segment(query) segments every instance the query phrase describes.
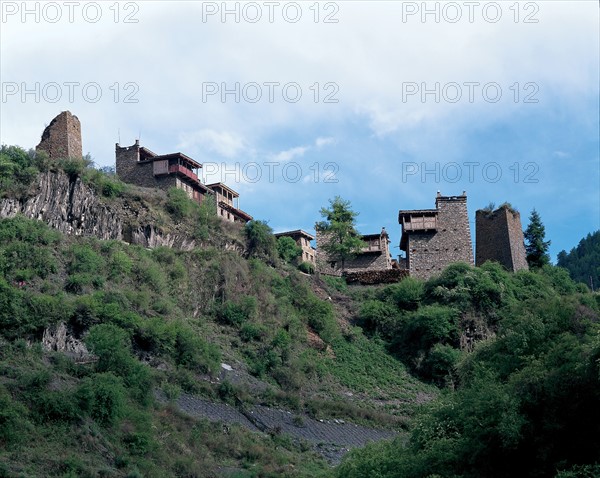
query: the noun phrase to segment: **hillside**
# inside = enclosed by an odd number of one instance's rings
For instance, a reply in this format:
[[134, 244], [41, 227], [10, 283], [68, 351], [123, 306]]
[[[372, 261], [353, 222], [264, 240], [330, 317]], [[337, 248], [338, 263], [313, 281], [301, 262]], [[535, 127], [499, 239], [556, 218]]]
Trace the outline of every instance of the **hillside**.
[[593, 283], [594, 289], [600, 288], [600, 230], [589, 234], [579, 242], [580, 243], [568, 253], [564, 250], [559, 253], [557, 265], [566, 268], [574, 281], [584, 283], [590, 287]]
[[458, 262], [427, 282], [411, 278], [389, 286], [348, 286], [342, 279], [308, 276], [279, 256], [268, 224], [255, 220], [242, 227], [219, 220], [208, 202], [201, 207], [176, 190], [165, 192], [131, 187], [76, 160], [49, 163], [41, 156], [3, 147], [0, 157], [0, 323], [0, 476], [229, 477], [471, 477], [558, 476], [562, 478], [597, 476], [600, 459], [600, 341], [600, 296], [573, 282], [564, 269], [552, 267], [510, 274], [493, 262], [477, 268]]
[[[1, 383], [2, 416], [0, 430], [2, 473], [9, 476], [227, 476], [321, 476], [345, 450], [342, 439], [337, 447], [283, 434], [285, 421], [249, 431], [244, 426], [213, 424], [181, 407], [185, 403], [213, 403], [241, 413], [264, 407], [263, 419], [280, 409], [293, 418], [293, 425], [308, 437], [312, 428], [329, 425], [331, 443], [343, 435], [334, 428], [364, 430], [364, 439], [404, 432], [418, 404], [436, 395], [436, 389], [411, 376], [402, 363], [388, 354], [382, 342], [368, 339], [352, 322], [356, 304], [335, 289], [346, 287], [339, 280], [328, 283], [302, 273], [276, 256], [273, 236], [257, 222], [253, 236], [245, 229], [223, 222], [175, 191], [164, 193], [127, 186], [82, 164], [49, 165], [30, 177], [4, 184], [0, 210], [16, 216], [0, 220], [0, 265]], [[117, 239], [113, 227], [144, 231], [146, 222], [153, 223], [152, 235], [120, 234], [136, 244]], [[24, 217], [23, 213], [38, 217], [55, 227]], [[355, 436], [346, 443], [360, 444], [363, 438]], [[159, 245], [175, 238], [174, 248]], [[95, 218], [110, 217], [112, 224]]]

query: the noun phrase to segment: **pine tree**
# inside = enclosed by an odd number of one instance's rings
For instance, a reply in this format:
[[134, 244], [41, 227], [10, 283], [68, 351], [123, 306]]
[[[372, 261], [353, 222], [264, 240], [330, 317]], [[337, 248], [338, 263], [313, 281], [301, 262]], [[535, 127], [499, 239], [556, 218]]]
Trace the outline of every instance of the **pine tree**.
[[334, 199], [329, 201], [330, 209], [322, 208], [320, 214], [325, 220], [318, 223], [317, 228], [323, 235], [325, 240], [317, 246], [324, 250], [331, 260], [339, 261], [343, 272], [345, 268], [345, 262], [359, 254], [361, 250], [365, 245], [355, 227], [355, 220], [359, 213], [352, 211], [350, 202], [337, 196]]
[[525, 244], [525, 248], [527, 255], [527, 261], [530, 268], [539, 268], [551, 261], [548, 252], [551, 241], [544, 241], [545, 237], [545, 228], [537, 211], [534, 208], [529, 218], [529, 224], [527, 228], [524, 232]]

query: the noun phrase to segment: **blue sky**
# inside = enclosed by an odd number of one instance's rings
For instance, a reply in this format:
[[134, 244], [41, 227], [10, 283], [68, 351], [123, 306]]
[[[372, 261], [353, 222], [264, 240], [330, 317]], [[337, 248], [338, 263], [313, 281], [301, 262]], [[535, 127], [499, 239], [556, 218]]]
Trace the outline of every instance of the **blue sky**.
[[[71, 13], [64, 2], [29, 2], [24, 16], [21, 2], [3, 2], [0, 39], [2, 95], [0, 118], [0, 142], [34, 148], [45, 126], [59, 111], [70, 110], [82, 121], [83, 146], [100, 166], [114, 165], [114, 144], [130, 145], [139, 137], [141, 144], [158, 153], [181, 151], [199, 160], [213, 173], [206, 182], [222, 180], [241, 193], [240, 206], [256, 218], [268, 220], [275, 231], [301, 228], [311, 232], [322, 208], [335, 194], [349, 200], [359, 214], [357, 227], [365, 234], [387, 227], [395, 256], [400, 235], [398, 209], [432, 208], [437, 190], [450, 196], [467, 190], [471, 222], [479, 208], [508, 201], [521, 212], [524, 228], [532, 208], [538, 209], [545, 224], [553, 261], [560, 250], [573, 248], [584, 235], [600, 228], [599, 90], [599, 15], [596, 1], [484, 2], [471, 12], [467, 2], [278, 2], [273, 8], [266, 2], [153, 2], [79, 3]], [[232, 93], [221, 98], [222, 87], [235, 91], [239, 82], [239, 98]], [[71, 99], [66, 83], [75, 83]], [[303, 94], [297, 102], [291, 102], [298, 91]], [[96, 90], [103, 94], [93, 102]], [[34, 92], [23, 96], [24, 87]]]

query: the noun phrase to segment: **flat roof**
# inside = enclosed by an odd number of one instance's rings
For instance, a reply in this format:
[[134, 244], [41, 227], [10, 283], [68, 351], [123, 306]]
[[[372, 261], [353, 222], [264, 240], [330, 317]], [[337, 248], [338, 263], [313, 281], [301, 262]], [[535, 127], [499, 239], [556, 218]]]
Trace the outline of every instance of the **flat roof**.
[[284, 236], [300, 236], [305, 237], [311, 241], [315, 239], [312, 235], [303, 230], [299, 229], [299, 230], [288, 231], [277, 233], [274, 234], [275, 237]]

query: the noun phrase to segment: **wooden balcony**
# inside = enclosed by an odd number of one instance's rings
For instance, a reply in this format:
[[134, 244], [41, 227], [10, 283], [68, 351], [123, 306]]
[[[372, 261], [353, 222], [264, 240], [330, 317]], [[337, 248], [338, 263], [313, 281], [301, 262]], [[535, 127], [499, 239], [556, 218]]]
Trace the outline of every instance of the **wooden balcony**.
[[407, 218], [403, 218], [402, 222], [403, 232], [414, 231], [418, 231], [437, 230], [437, 218], [434, 214], [430, 216], [411, 216], [409, 221]]
[[199, 180], [197, 175], [191, 170], [180, 165], [170, 165], [169, 168], [169, 174], [176, 174], [184, 176], [196, 182], [200, 181]]

